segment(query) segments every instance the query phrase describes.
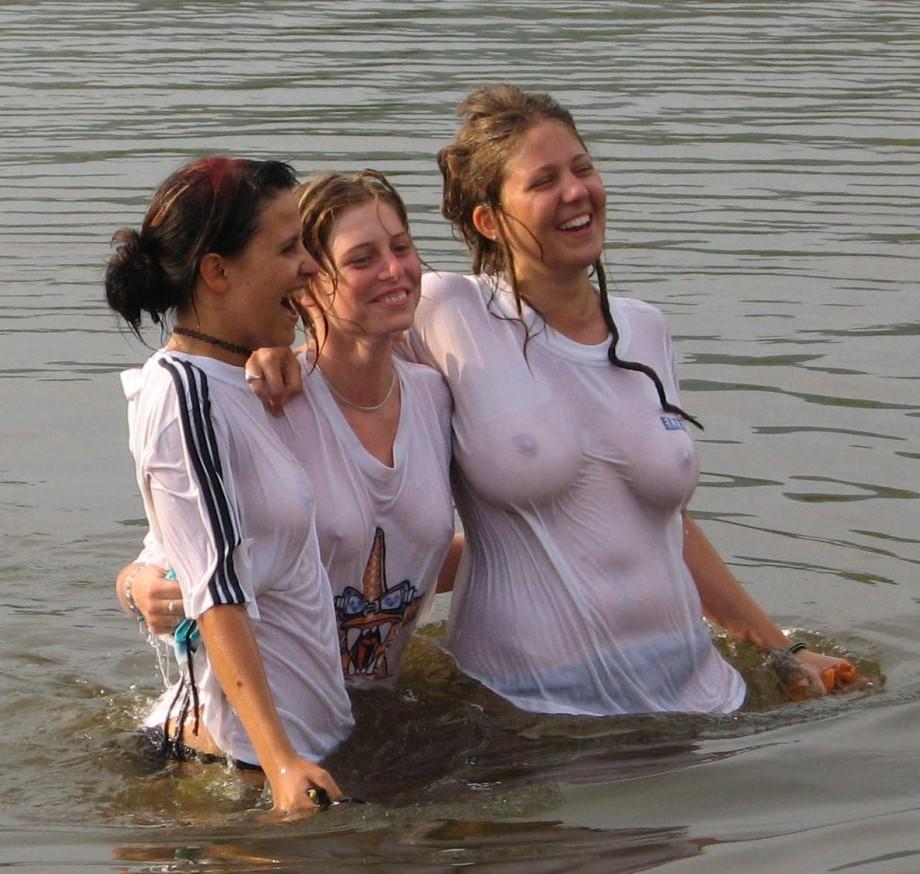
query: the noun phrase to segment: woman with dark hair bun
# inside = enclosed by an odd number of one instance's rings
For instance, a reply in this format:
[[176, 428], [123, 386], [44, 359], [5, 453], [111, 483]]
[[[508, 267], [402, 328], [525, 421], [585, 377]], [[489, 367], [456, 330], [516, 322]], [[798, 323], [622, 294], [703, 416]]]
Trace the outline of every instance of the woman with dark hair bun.
[[[153, 197], [140, 230], [120, 229], [105, 277], [107, 301], [138, 336], [144, 312], [157, 324], [169, 319], [170, 340], [139, 369], [122, 376], [128, 402], [129, 440], [151, 533], [169, 556], [181, 583], [181, 602], [169, 601], [168, 612], [196, 619], [202, 646], [186, 640], [184, 677], [156, 704], [146, 724], [174, 754], [227, 757], [242, 767], [261, 768], [271, 785], [274, 808], [292, 813], [315, 810], [317, 797], [342, 795], [331, 776], [318, 763], [346, 737], [353, 723], [338, 658], [332, 602], [317, 543], [312, 488], [303, 471], [279, 439], [246, 382], [244, 364], [255, 347], [290, 345], [298, 315], [291, 296], [301, 293], [316, 265], [303, 247], [293, 171], [285, 163], [212, 157], [191, 162], [172, 175]], [[133, 581], [125, 582], [129, 607]]]
[[686, 423], [698, 424], [680, 405], [671, 342], [663, 315], [649, 304], [608, 294], [602, 262], [605, 230], [605, 189], [570, 113], [549, 96], [503, 85], [475, 90], [457, 108], [462, 123], [454, 141], [437, 155], [443, 179], [442, 212], [472, 252], [473, 276], [431, 273], [423, 278], [422, 300], [409, 339], [415, 357], [441, 371], [452, 391], [456, 505], [463, 522], [467, 547], [454, 588], [447, 645], [462, 669], [516, 705], [530, 711], [597, 715], [665, 711], [728, 712], [743, 705], [745, 682], [714, 648], [704, 614], [738, 637], [796, 654], [816, 695], [824, 692], [820, 671], [842, 664], [787, 639], [736, 581], [685, 509], [698, 480], [698, 463]]
[[[401, 197], [382, 174], [367, 169], [357, 174], [322, 173], [296, 188], [304, 245], [317, 266], [298, 299], [310, 341], [295, 359], [287, 345], [282, 352], [304, 386], [270, 424], [306, 472], [315, 492], [318, 545], [332, 591], [341, 663], [346, 682], [357, 685], [393, 685], [407, 641], [432, 602], [438, 584], [450, 584], [458, 548], [452, 549], [453, 519], [448, 471], [450, 459], [450, 397], [443, 380], [430, 368], [393, 357], [393, 341], [410, 327], [419, 298], [422, 267], [410, 234], [409, 218]], [[179, 583], [164, 578], [170, 555], [152, 532], [138, 561], [122, 570], [116, 585], [124, 608], [158, 634], [171, 634], [182, 614], [175, 610]], [[262, 357], [264, 350], [247, 364], [247, 379], [264, 394]]]

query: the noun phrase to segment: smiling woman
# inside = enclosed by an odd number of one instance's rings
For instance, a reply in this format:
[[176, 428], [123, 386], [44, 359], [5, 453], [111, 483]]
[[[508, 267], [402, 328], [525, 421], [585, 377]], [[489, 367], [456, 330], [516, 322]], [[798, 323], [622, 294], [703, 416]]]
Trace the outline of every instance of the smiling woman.
[[[295, 372], [302, 387], [286, 406], [282, 416], [266, 420], [308, 475], [316, 497], [316, 525], [321, 557], [329, 576], [337, 625], [339, 658], [345, 679], [352, 684], [393, 685], [407, 641], [431, 603], [437, 587], [449, 585], [459, 542], [452, 549], [453, 521], [448, 474], [450, 459], [449, 395], [441, 377], [431, 369], [394, 358], [393, 341], [411, 326], [420, 295], [421, 266], [402, 199], [382, 175], [368, 170], [354, 176], [328, 172], [297, 188], [298, 227], [316, 266], [298, 300], [311, 340], [295, 361]], [[128, 566], [118, 578], [122, 601], [129, 612], [133, 605], [154, 632], [171, 632], [178, 618], [167, 605], [178, 596], [177, 584], [163, 579], [163, 564], [175, 564], [174, 551], [158, 541], [155, 530], [141, 559], [158, 564], [147, 568]], [[274, 378], [270, 366], [279, 350], [261, 350], [246, 364], [257, 391], [264, 392], [262, 377]], [[281, 354], [294, 358], [286, 340]]]
[[[171, 339], [138, 370], [122, 375], [129, 406], [130, 444], [151, 533], [168, 556], [179, 577], [185, 615], [197, 621], [204, 646], [187, 653], [187, 673], [159, 700], [146, 724], [161, 728], [166, 747], [182, 757], [192, 752], [224, 755], [243, 766], [262, 767], [271, 785], [276, 809], [302, 813], [316, 808], [307, 792], [319, 789], [334, 798], [341, 794], [331, 776], [317, 764], [344, 739], [353, 723], [334, 644], [334, 620], [313, 524], [314, 507], [309, 483], [272, 430], [245, 380], [243, 366], [253, 346], [291, 343], [296, 315], [289, 299], [316, 266], [303, 248], [293, 172], [286, 164], [215, 157], [190, 163], [172, 175], [154, 196], [140, 231], [125, 228], [115, 235], [117, 250], [106, 271], [108, 303], [138, 332], [142, 311], [158, 322], [167, 315], [175, 319]], [[130, 584], [123, 594], [129, 607], [133, 604]]]
[[608, 295], [602, 262], [605, 224], [605, 189], [570, 113], [551, 97], [506, 85], [475, 91], [457, 109], [464, 121], [454, 141], [437, 155], [443, 178], [442, 211], [471, 248], [474, 276], [432, 274], [424, 278], [422, 302], [409, 338], [416, 357], [442, 372], [453, 395], [454, 494], [469, 549], [451, 599], [448, 647], [464, 670], [522, 709], [539, 712], [604, 715], [661, 711], [728, 712], [743, 704], [746, 688], [739, 674], [715, 651], [703, 612], [735, 634], [767, 648], [792, 648], [815, 695], [824, 693], [819, 671], [841, 664], [790, 642], [741, 588], [685, 510], [698, 480], [698, 463], [686, 422], [696, 421], [677, 405], [678, 386], [669, 334], [661, 313], [649, 304]]

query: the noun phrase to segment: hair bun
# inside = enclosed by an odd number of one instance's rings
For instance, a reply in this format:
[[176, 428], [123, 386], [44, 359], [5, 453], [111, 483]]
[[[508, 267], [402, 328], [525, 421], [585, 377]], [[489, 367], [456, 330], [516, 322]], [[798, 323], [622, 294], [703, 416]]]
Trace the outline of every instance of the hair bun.
[[163, 296], [163, 273], [148, 243], [138, 231], [132, 228], [122, 228], [112, 237], [116, 252], [109, 261], [105, 278], [106, 297], [109, 305], [125, 319], [135, 330], [139, 328], [143, 311], [149, 313], [154, 323], [159, 323], [161, 313], [165, 310]]

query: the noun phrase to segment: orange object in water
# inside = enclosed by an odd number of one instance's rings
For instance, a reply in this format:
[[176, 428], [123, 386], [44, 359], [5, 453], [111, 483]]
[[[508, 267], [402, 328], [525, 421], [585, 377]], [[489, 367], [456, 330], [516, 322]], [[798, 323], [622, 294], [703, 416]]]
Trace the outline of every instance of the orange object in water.
[[855, 667], [849, 662], [844, 661], [838, 665], [829, 667], [822, 671], [821, 676], [822, 680], [827, 691], [830, 692], [853, 683], [857, 676]]

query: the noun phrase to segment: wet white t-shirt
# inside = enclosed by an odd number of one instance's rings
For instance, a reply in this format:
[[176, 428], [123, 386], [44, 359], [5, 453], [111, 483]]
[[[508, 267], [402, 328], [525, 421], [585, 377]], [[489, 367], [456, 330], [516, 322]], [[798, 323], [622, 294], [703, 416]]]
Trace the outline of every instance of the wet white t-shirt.
[[395, 359], [400, 393], [400, 418], [393, 448], [394, 465], [390, 467], [369, 453], [350, 427], [320, 371], [300, 355], [305, 390], [285, 406], [283, 416], [273, 419], [273, 426], [304, 467], [315, 490], [317, 505], [317, 529], [322, 559], [328, 573], [333, 592], [342, 667], [349, 682], [392, 681], [397, 674], [401, 654], [418, 621], [424, 617], [435, 593], [438, 573], [453, 535], [453, 513], [449, 477], [450, 453], [450, 395], [442, 377], [433, 369]]
[[[141, 369], [124, 372], [122, 380], [128, 403], [129, 439], [150, 528], [146, 555], [152, 558], [168, 555], [182, 587], [185, 614], [194, 619], [218, 604], [245, 604], [281, 722], [297, 754], [314, 762], [326, 757], [347, 735], [354, 722], [339, 663], [332, 599], [316, 536], [314, 493], [300, 465], [272, 430], [261, 403], [244, 382], [242, 369], [207, 357], [158, 352]], [[205, 647], [199, 647], [192, 663], [205, 723], [218, 746], [230, 757], [258, 765], [258, 758], [240, 721], [228, 703], [209, 664]], [[175, 691], [168, 690], [148, 718], [149, 725], [162, 725]]]
[[[681, 511], [697, 485], [698, 466], [692, 440], [680, 418], [663, 411], [652, 381], [645, 375], [612, 366], [607, 357], [608, 341], [595, 347], [578, 344], [545, 326], [532, 311], [524, 311], [531, 335], [524, 352], [525, 333], [506, 287], [494, 292], [483, 280], [452, 274], [427, 274], [409, 344], [416, 359], [434, 366], [445, 376], [453, 397], [454, 494], [468, 543], [452, 598], [447, 645], [462, 669], [518, 706], [529, 711], [600, 715], [663, 711], [727, 712], [742, 705], [745, 683], [714, 649], [694, 582], [683, 559]], [[669, 335], [661, 312], [637, 300], [609, 298], [619, 332], [618, 356], [652, 366], [662, 379], [669, 399], [679, 403]]]

